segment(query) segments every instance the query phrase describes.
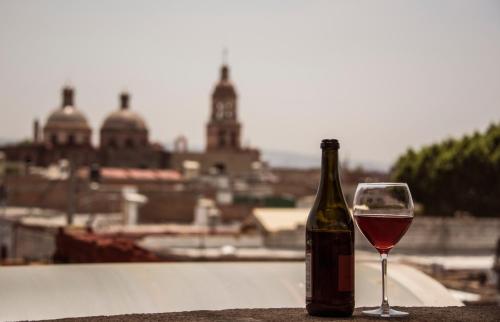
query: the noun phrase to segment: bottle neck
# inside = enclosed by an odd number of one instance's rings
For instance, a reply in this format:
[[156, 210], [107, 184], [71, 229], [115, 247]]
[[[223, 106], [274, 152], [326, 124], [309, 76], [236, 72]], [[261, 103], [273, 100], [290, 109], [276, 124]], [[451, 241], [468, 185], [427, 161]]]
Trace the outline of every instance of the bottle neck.
[[321, 201], [326, 206], [332, 206], [339, 202], [344, 202], [344, 199], [340, 183], [339, 171], [338, 150], [332, 149], [323, 149], [322, 154], [321, 175], [320, 184], [318, 190], [318, 195], [317, 199]]

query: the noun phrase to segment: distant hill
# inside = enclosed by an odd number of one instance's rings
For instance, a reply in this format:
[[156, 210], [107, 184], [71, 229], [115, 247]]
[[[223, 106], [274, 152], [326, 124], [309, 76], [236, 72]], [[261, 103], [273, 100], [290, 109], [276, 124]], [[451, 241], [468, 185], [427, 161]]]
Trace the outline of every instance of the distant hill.
[[0, 138], [0, 146], [6, 145], [8, 144], [12, 144], [17, 142], [21, 140], [10, 139], [6, 138]]
[[296, 168], [316, 168], [320, 167], [321, 163], [319, 156], [310, 155], [291, 152], [286, 151], [266, 150], [262, 151], [262, 159], [267, 162], [273, 167]]
[[[261, 150], [263, 160], [269, 163], [272, 167], [293, 168], [307, 169], [308, 168], [319, 168], [321, 165], [320, 154], [316, 155], [311, 155], [288, 151], [270, 150]], [[389, 170], [389, 165], [377, 162], [363, 160], [361, 161], [349, 161], [350, 167], [355, 167], [360, 166], [366, 170], [372, 170], [386, 172]], [[190, 146], [190, 150], [201, 152], [203, 151], [203, 147], [199, 146]], [[163, 144], [169, 150], [173, 149], [172, 148], [171, 144]]]
[[[319, 168], [321, 164], [320, 155], [310, 155], [292, 152], [271, 150], [262, 150], [262, 159], [268, 162], [273, 167], [298, 168]], [[388, 165], [377, 162], [363, 160], [361, 161], [349, 161], [349, 168], [360, 166], [366, 170], [373, 170], [385, 172], [389, 169]]]

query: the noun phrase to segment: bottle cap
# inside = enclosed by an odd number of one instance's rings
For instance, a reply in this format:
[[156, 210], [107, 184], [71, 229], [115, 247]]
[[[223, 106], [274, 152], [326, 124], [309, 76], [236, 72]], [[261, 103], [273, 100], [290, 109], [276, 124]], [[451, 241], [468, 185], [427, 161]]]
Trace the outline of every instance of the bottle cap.
[[321, 146], [320, 144], [321, 149], [339, 149], [340, 145], [339, 146], [339, 141], [336, 139], [323, 139], [321, 142]]

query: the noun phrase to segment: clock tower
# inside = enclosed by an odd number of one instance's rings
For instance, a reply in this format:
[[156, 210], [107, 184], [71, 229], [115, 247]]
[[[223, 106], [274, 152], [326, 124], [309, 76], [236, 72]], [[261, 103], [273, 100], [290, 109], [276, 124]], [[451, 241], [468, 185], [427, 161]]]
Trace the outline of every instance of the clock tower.
[[206, 151], [236, 151], [241, 150], [240, 134], [241, 130], [241, 125], [238, 120], [237, 115], [237, 95], [233, 85], [229, 78], [229, 68], [225, 63], [221, 68], [220, 79], [216, 86], [212, 95], [210, 119], [207, 125], [207, 138]]

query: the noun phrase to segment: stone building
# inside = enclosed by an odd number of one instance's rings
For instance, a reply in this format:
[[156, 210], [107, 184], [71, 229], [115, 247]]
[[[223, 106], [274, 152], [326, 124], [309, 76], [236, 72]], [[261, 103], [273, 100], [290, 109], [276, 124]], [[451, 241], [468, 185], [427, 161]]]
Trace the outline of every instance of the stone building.
[[[74, 103], [74, 90], [70, 87], [64, 87], [62, 91], [62, 103], [60, 108], [58, 108], [50, 114], [43, 130], [43, 137], [46, 145], [59, 146], [78, 146], [91, 145], [91, 135], [92, 131], [85, 116], [81, 111], [77, 109]], [[37, 135], [36, 131], [34, 134]]]
[[241, 149], [240, 135], [241, 125], [237, 118], [237, 95], [234, 87], [229, 78], [229, 69], [225, 64], [221, 69], [221, 76], [220, 80], [216, 85], [212, 97], [210, 116], [206, 131], [207, 138], [206, 147], [207, 152], [227, 150], [225, 151], [237, 151]]
[[122, 93], [120, 96], [120, 108], [107, 116], [102, 125], [100, 132], [99, 158], [101, 166], [116, 167], [141, 168], [166, 168], [168, 165], [168, 153], [159, 145], [151, 144], [149, 140], [149, 131], [145, 121], [139, 114], [131, 110], [129, 105], [130, 101], [130, 97], [128, 93]]
[[27, 141], [12, 145], [5, 146], [1, 148], [5, 153], [7, 161], [12, 162], [23, 162], [29, 165], [40, 166], [44, 167], [57, 162], [61, 159], [70, 159], [79, 164], [89, 164], [96, 161], [95, 151], [91, 143], [91, 137], [92, 131], [84, 114], [75, 106], [74, 99], [74, 89], [66, 85], [62, 90], [62, 99], [60, 107], [56, 108], [48, 117], [43, 130], [43, 136], [38, 119], [34, 121], [33, 130], [33, 136], [31, 141]]
[[100, 144], [97, 148], [92, 145], [92, 130], [85, 115], [75, 105], [75, 92], [73, 88], [66, 86], [62, 90], [62, 99], [61, 106], [55, 109], [48, 117], [42, 132], [39, 123], [36, 119], [33, 126], [33, 136], [31, 140], [11, 145], [0, 147], [5, 154], [7, 162], [20, 162], [30, 166], [47, 167], [58, 162], [62, 159], [70, 160], [78, 166], [87, 166], [93, 163], [98, 163], [103, 166], [110, 167], [151, 168], [167, 168], [169, 164], [169, 154], [161, 145], [153, 144], [149, 141], [147, 125], [141, 116], [129, 109], [129, 94], [123, 93], [120, 97], [120, 108], [108, 116], [103, 123], [101, 130]]
[[79, 166], [87, 166], [93, 163], [98, 163], [104, 167], [135, 168], [171, 168], [182, 171], [186, 161], [196, 164], [200, 173], [209, 173], [213, 168], [219, 173], [238, 176], [250, 174], [256, 162], [260, 161], [260, 152], [255, 149], [243, 147], [241, 143], [242, 126], [238, 118], [238, 97], [234, 86], [229, 77], [229, 67], [224, 64], [221, 68], [219, 80], [216, 84], [211, 97], [211, 104], [208, 122], [206, 126], [206, 146], [203, 152], [188, 151], [186, 137], [177, 138], [173, 153], [166, 151], [164, 147], [150, 141], [148, 128], [144, 119], [130, 107], [130, 97], [128, 93], [121, 93], [119, 100], [119, 108], [106, 117], [100, 129], [99, 146], [92, 146], [92, 130], [84, 114], [75, 105], [75, 90], [68, 86], [62, 88], [62, 105], [50, 114], [41, 132], [39, 123], [35, 120], [32, 141], [1, 147], [9, 162], [20, 162], [41, 167], [46, 167], [63, 159], [71, 160]]
[[208, 123], [206, 126], [206, 144], [205, 151], [201, 152], [188, 151], [187, 146], [186, 139], [183, 137], [176, 141], [175, 148], [172, 154], [171, 163], [173, 168], [182, 170], [184, 161], [195, 161], [199, 163], [201, 173], [207, 173], [212, 169], [232, 175], [245, 175], [251, 173], [253, 163], [260, 161], [260, 152], [255, 149], [242, 147], [241, 140], [241, 132], [242, 126], [238, 119], [238, 97], [234, 86], [229, 77], [229, 67], [225, 64], [221, 67], [220, 78], [215, 87], [211, 97], [211, 105]]

